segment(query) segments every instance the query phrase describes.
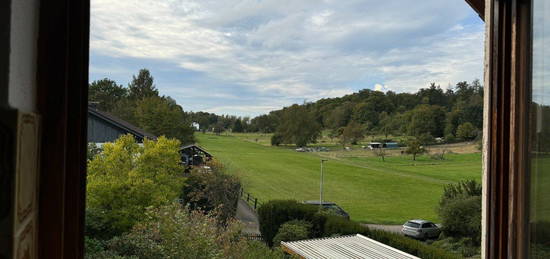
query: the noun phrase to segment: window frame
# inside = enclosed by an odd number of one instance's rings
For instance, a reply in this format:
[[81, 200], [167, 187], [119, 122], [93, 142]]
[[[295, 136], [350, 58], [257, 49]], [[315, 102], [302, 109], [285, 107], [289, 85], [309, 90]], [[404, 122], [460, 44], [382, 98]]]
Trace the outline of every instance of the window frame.
[[529, 167], [528, 158], [528, 130], [531, 77], [531, 0], [486, 0], [486, 7], [485, 88], [483, 164], [482, 247], [482, 258], [526, 258], [529, 237], [528, 214]]
[[[90, 0], [53, 0], [41, 3], [38, 48], [38, 108], [43, 117], [41, 161], [40, 206], [38, 245], [41, 258], [84, 258], [84, 225], [86, 166], [86, 126], [89, 38]], [[528, 231], [527, 198], [529, 170], [527, 133], [530, 91], [531, 59], [531, 2], [526, 0], [485, 0], [485, 6], [480, 5], [479, 1], [465, 0], [481, 13], [486, 22], [484, 126], [483, 159], [484, 165], [483, 173], [482, 258], [527, 258]]]

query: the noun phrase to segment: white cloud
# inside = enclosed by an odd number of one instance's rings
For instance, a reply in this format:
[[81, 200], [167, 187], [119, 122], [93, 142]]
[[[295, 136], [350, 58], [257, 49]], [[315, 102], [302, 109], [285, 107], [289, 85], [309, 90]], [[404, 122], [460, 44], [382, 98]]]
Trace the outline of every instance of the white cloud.
[[[216, 92], [224, 84], [242, 86], [249, 95], [255, 94], [259, 97], [278, 96], [277, 105], [287, 105], [298, 99], [314, 100], [349, 93], [362, 88], [368, 88], [376, 83], [380, 84], [380, 90], [389, 89], [393, 91], [415, 91], [431, 82], [446, 84], [482, 77], [483, 26], [468, 19], [472, 12], [463, 0], [428, 0], [424, 1], [394, 0], [378, 1], [366, 0], [333, 1], [253, 0], [92, 0], [91, 53], [116, 58], [143, 58], [161, 60], [179, 65], [181, 69], [196, 71], [216, 80], [217, 84], [200, 86]], [[92, 64], [97, 71], [106, 70], [99, 64]], [[249, 105], [261, 109], [274, 105]]]

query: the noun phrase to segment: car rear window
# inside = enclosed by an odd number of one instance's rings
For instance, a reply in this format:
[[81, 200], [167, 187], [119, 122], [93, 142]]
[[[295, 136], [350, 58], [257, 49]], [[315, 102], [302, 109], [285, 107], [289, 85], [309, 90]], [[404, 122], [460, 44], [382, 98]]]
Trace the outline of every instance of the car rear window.
[[420, 228], [420, 224], [418, 223], [411, 222], [407, 222], [406, 224], [405, 222], [405, 226], [415, 228]]

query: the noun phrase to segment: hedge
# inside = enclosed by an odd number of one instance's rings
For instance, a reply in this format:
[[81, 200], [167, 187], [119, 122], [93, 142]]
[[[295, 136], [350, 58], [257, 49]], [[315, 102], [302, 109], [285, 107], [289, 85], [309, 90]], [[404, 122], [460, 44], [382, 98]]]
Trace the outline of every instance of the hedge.
[[303, 220], [312, 221], [317, 209], [313, 206], [302, 204], [294, 200], [273, 200], [261, 205], [258, 209], [258, 214], [260, 226], [260, 231], [264, 240], [269, 246], [273, 246], [273, 238], [277, 233], [281, 225], [288, 221], [295, 220]]
[[318, 211], [314, 206], [304, 205], [292, 200], [274, 200], [262, 205], [258, 210], [260, 225], [260, 230], [265, 241], [271, 246], [273, 245], [273, 238], [282, 224], [291, 220], [306, 220], [312, 223], [312, 237], [327, 237], [340, 235], [361, 234], [368, 237], [412, 255], [427, 259], [463, 258], [461, 256], [447, 251], [398, 234], [377, 230], [371, 230], [357, 222], [345, 219], [345, 218], [326, 214]]

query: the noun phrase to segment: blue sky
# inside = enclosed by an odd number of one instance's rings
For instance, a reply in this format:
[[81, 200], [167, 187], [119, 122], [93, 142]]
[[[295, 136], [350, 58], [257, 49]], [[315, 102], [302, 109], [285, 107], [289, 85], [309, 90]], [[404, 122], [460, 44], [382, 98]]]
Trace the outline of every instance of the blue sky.
[[155, 83], [161, 94], [171, 96], [186, 110], [246, 116], [254, 116], [295, 103], [345, 95], [363, 89], [402, 92], [413, 92], [434, 82], [445, 88], [458, 82], [482, 78], [484, 24], [463, 0], [427, 0], [421, 1], [401, 0], [123, 0], [92, 0], [91, 31], [90, 81], [107, 77], [125, 85], [140, 68], [148, 68], [155, 79]]

